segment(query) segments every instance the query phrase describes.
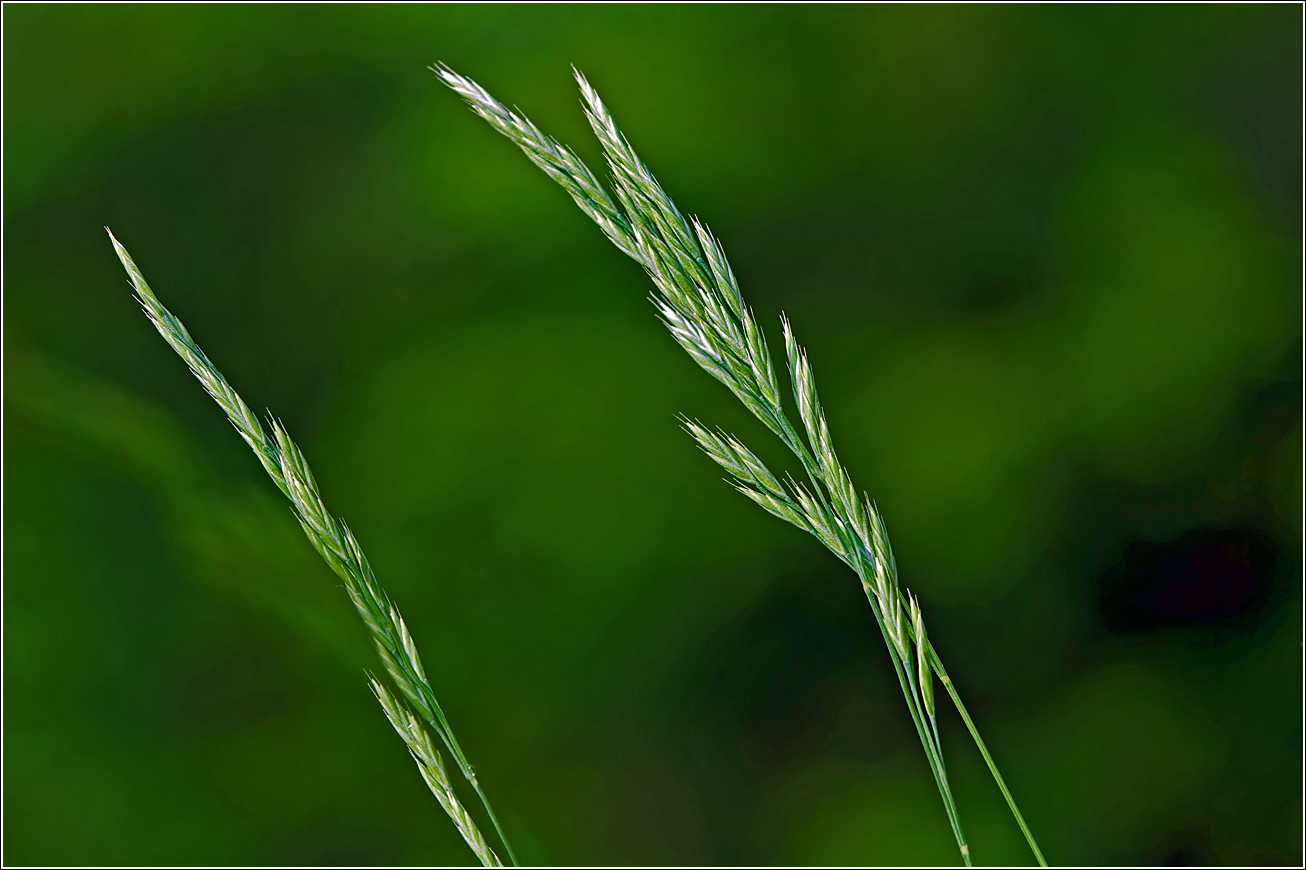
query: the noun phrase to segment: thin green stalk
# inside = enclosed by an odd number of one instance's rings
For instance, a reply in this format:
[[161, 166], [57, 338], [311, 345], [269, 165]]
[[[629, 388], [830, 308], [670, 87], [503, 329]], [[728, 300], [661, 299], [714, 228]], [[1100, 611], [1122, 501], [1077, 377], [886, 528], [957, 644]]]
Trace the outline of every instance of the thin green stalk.
[[905, 683], [910, 691], [908, 704], [913, 716], [917, 721], [927, 751], [931, 753], [934, 766], [941, 781], [941, 790], [945, 796], [945, 803], [950, 807], [957, 833], [959, 848], [969, 864], [969, 851], [960, 832], [960, 825], [954, 799], [951, 793], [947, 778], [946, 767], [942, 753], [941, 743], [927, 725], [928, 714], [925, 713], [916, 684], [912, 679], [910, 664], [899, 661], [899, 667], [905, 674]]
[[[459, 769], [480, 798], [514, 866], [517, 862], [507, 839], [429, 684], [414, 642], [398, 610], [379, 583], [355, 538], [344, 522], [327, 511], [305, 458], [279, 421], [270, 417], [271, 436], [192, 338], [182, 323], [159, 302], [127, 251], [106, 228], [116, 252], [128, 274], [142, 308], [165, 340], [178, 353], [254, 452], [270, 478], [292, 502], [294, 513], [313, 547], [344, 582], [348, 594], [367, 627], [388, 673], [409, 704], [415, 707], [445, 745]], [[486, 866], [501, 866], [498, 857], [489, 849], [479, 831], [448, 785], [438, 753], [425, 730], [403, 704], [372, 680], [372, 687], [388, 718], [409, 748], [425, 780], [471, 848]]]
[[933, 667], [955, 705], [994, 778], [1036, 858], [1042, 867], [1048, 866], [1033, 836], [1017, 806], [985, 744], [954, 687], [940, 659], [931, 647], [929, 651]]
[[498, 867], [502, 865], [498, 857], [486, 843], [478, 828], [454, 793], [439, 753], [431, 741], [428, 733], [408, 707], [396, 698], [373, 676], [369, 681], [372, 690], [390, 722], [406, 743], [423, 779], [473, 851], [485, 867]]
[[932, 712], [929, 716], [930, 725], [934, 736], [935, 743], [941, 747], [941, 740], [937, 723], [937, 718]]
[[519, 866], [519, 862], [504, 832], [500, 822], [481, 785], [473, 773], [470, 781], [475, 792], [481, 801], [506, 851], [513, 866]]
[[885, 639], [895, 674], [899, 680], [910, 715], [916, 728], [941, 797], [952, 829], [965, 865], [971, 866], [969, 848], [961, 828], [958, 811], [946, 777], [938, 735], [935, 729], [933, 742], [923, 725], [915, 686], [911, 684], [910, 668], [899, 659], [895, 646], [891, 639], [878, 603], [869, 586], [863, 577], [863, 586], [876, 621]]
[[[642, 265], [657, 289], [650, 299], [675, 340], [697, 364], [724, 385], [795, 454], [807, 475], [807, 484], [777, 477], [734, 437], [682, 418], [682, 423], [707, 454], [733, 476], [733, 485], [765, 510], [812, 534], [859, 575], [885, 641], [965, 861], [970, 861], [943, 765], [925, 650], [928, 646], [918, 605], [899, 588], [896, 566], [879, 511], [864, 492], [859, 495], [835, 453], [806, 354], [797, 344], [787, 319], [782, 318], [789, 374], [802, 425], [801, 436], [785, 412], [766, 340], [745, 302], [720, 244], [699, 220], [685, 218], [629, 144], [595, 90], [576, 70], [585, 114], [602, 147], [610, 172], [611, 196], [573, 152], [540, 131], [530, 120], [496, 101], [482, 86], [439, 63], [431, 69], [499, 132], [515, 142], [535, 164], [561, 185], [619, 249]], [[1042, 858], [972, 724], [967, 723], [1040, 862]]]
[[938, 790], [943, 801], [946, 813], [965, 866], [972, 866], [968, 847], [961, 828], [958, 811], [943, 766], [940, 747], [934, 745], [929, 734], [913, 701], [911, 687], [899, 669], [895, 667], [913, 722], [926, 754]]

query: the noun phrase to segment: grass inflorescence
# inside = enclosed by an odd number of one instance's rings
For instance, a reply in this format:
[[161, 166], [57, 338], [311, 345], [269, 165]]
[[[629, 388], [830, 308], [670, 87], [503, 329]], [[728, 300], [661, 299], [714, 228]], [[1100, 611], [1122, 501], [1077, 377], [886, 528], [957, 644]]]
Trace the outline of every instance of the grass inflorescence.
[[271, 435], [192, 338], [182, 323], [157, 298], [127, 251], [110, 232], [109, 236], [135, 290], [137, 300], [163, 338], [178, 353], [256, 455], [267, 474], [292, 503], [295, 515], [312, 545], [344, 583], [349, 596], [363, 620], [388, 673], [403, 699], [395, 697], [377, 678], [369, 675], [369, 682], [386, 715], [408, 747], [421, 774], [463, 838], [484, 866], [503, 866], [499, 857], [487, 843], [475, 822], [453, 791], [439, 751], [427, 730], [433, 730], [483, 804], [513, 865], [516, 859], [484, 791], [457, 740], [427, 678], [414, 641], [400, 613], [377, 580], [359, 544], [344, 522], [327, 511], [305, 458], [279, 421], [269, 417]]
[[681, 423], [704, 451], [733, 477], [735, 487], [765, 510], [810, 533], [858, 575], [882, 635], [965, 864], [972, 863], [945, 768], [931, 681], [937, 675], [963, 718], [1040, 865], [1044, 858], [927, 636], [919, 601], [899, 585], [897, 568], [882, 517], [867, 493], [857, 491], [835, 451], [810, 364], [787, 319], [781, 317], [786, 361], [802, 431], [793, 425], [782, 406], [780, 389], [765, 339], [744, 299], [720, 244], [700, 220], [683, 216], [625, 138], [596, 91], [579, 71], [575, 71], [587, 120], [602, 147], [610, 173], [612, 196], [573, 152], [539, 130], [529, 119], [494, 99], [483, 87], [440, 63], [430, 68], [498, 131], [513, 141], [595, 221], [613, 244], [641, 265], [656, 287], [650, 299], [675, 340], [706, 371], [722, 383], [798, 458], [805, 480], [777, 476], [735, 437], [684, 418]]

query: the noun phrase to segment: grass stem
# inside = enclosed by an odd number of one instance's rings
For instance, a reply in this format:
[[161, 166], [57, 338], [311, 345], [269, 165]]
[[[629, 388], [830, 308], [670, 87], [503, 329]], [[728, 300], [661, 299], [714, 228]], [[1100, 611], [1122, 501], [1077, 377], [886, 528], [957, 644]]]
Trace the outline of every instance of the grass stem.
[[1046, 861], [985, 744], [940, 660], [931, 647], [930, 652], [933, 666], [959, 713], [979, 750], [1038, 862], [1041, 867], [1048, 867]]

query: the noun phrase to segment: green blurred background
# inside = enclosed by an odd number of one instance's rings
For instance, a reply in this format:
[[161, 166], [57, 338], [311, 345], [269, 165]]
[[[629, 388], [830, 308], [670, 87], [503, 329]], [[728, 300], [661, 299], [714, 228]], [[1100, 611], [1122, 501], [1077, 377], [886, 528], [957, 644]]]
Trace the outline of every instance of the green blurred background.
[[[375, 665], [356, 615], [244, 444], [136, 307], [101, 225], [111, 225], [159, 293], [254, 408], [272, 408], [306, 450], [331, 509], [347, 518], [415, 633], [440, 698], [525, 859], [535, 863], [957, 864], [944, 814], [856, 579], [813, 540], [736, 495], [678, 427], [676, 412], [724, 426], [781, 465], [774, 439], [670, 341], [645, 298], [651, 286], [550, 181], [423, 68], [437, 58], [479, 81], [598, 166], [567, 64], [583, 68], [669, 193], [718, 232], [774, 346], [782, 308], [810, 351], [841, 457], [885, 513], [905, 584], [919, 594], [934, 638], [1051, 862], [1065, 864], [1301, 864], [1301, 7], [1276, 6], [1047, 7], [5, 6], [4, 11], [4, 862], [11, 864], [458, 864], [472, 861], [367, 691], [362, 670]], [[1028, 862], [1021, 837], [951, 707], [942, 722], [963, 823], [979, 864]]]

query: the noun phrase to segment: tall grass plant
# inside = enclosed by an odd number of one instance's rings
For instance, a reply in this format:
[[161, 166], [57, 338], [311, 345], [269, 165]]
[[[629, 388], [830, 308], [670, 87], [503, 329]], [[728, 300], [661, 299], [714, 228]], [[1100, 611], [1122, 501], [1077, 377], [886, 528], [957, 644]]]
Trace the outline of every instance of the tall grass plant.
[[507, 108], [480, 85], [441, 63], [431, 69], [492, 127], [518, 145], [530, 160], [566, 190], [616, 247], [641, 265], [656, 286], [650, 300], [674, 339], [698, 365], [728, 388], [794, 455], [802, 467], [803, 480], [774, 473], [735, 437], [684, 418], [681, 423], [704, 451], [733, 477], [735, 488], [769, 512], [811, 534], [857, 574], [882, 636], [963, 860], [969, 866], [972, 860], [948, 779], [931, 682], [936, 674], [962, 717], [1040, 865], [1046, 866], [1041, 851], [928, 637], [918, 599], [899, 584], [897, 567], [883, 520], [870, 496], [857, 490], [837, 456], [806, 352], [799, 346], [788, 318], [781, 317], [785, 357], [802, 433], [790, 422], [765, 338], [743, 296], [720, 243], [701, 220], [684, 216], [635, 152], [596, 91], [578, 70], [574, 70], [588, 123], [601, 144], [608, 167], [612, 196], [570, 149], [540, 131], [527, 117]]
[[358, 542], [345, 523], [326, 509], [306, 459], [278, 420], [268, 417], [271, 435], [201, 349], [183, 325], [157, 298], [127, 251], [106, 227], [112, 244], [129, 277], [139, 303], [161, 335], [183, 360], [253, 451], [270, 478], [292, 503], [294, 513], [314, 549], [344, 582], [347, 593], [366, 626], [386, 670], [404, 699], [396, 698], [375, 675], [368, 680], [389, 721], [406, 744], [425, 782], [483, 866], [504, 866], [453, 789], [439, 751], [428, 732], [433, 730], [484, 806], [513, 865], [517, 861], [475, 771], [462, 750], [428, 680], [415, 643], [399, 611], [376, 578]]

